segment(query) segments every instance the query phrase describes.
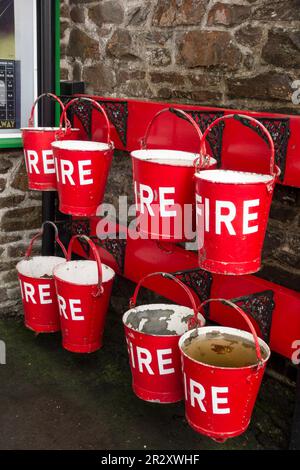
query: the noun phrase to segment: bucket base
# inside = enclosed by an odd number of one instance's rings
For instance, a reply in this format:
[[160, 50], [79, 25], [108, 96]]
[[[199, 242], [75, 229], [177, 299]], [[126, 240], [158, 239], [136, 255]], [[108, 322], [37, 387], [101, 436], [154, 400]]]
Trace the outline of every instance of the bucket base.
[[87, 217], [96, 215], [97, 209], [100, 204], [96, 206], [83, 207], [73, 206], [63, 204], [59, 204], [59, 209], [62, 213], [75, 216], [85, 216]]
[[187, 415], [185, 415], [188, 423], [191, 428], [195, 431], [212, 439], [217, 442], [222, 443], [226, 441], [229, 438], [237, 437], [245, 432], [249, 426], [250, 420], [248, 422], [245, 426], [240, 429], [236, 431], [228, 432], [214, 432], [214, 431], [202, 428], [191, 421]]
[[76, 344], [63, 341], [62, 345], [64, 349], [65, 349], [71, 352], [78, 353], [90, 353], [94, 352], [98, 350], [102, 347], [103, 343], [99, 341], [93, 343], [85, 344]]
[[34, 324], [27, 322], [25, 322], [25, 327], [37, 333], [52, 333], [59, 332], [61, 329], [60, 325], [46, 325]]
[[144, 389], [138, 386], [136, 386], [133, 382], [132, 386], [133, 390], [137, 397], [145, 401], [154, 403], [167, 404], [175, 403], [183, 400], [184, 399], [184, 395], [183, 391], [178, 392], [166, 393], [162, 393], [150, 391]]
[[258, 272], [261, 268], [261, 262], [260, 258], [248, 262], [234, 263], [217, 261], [208, 259], [202, 260], [200, 254], [198, 258], [199, 267], [204, 270], [208, 271], [215, 274], [232, 275], [245, 275], [254, 273]]

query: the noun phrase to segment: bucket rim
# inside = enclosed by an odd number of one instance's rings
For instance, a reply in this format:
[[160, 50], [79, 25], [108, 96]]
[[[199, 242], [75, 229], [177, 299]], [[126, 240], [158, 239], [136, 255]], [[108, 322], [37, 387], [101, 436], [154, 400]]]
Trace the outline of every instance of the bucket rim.
[[[65, 261], [65, 263], [61, 263], [55, 266], [53, 270], [53, 277], [60, 282], [65, 283], [69, 285], [84, 286], [92, 286], [90, 287], [98, 286], [98, 281], [94, 283], [86, 283], [84, 284], [63, 279], [57, 275], [55, 271], [61, 266], [64, 265], [72, 263], [79, 263], [86, 262], [98, 264], [95, 260], [91, 260], [83, 259], [81, 260], [75, 260]], [[101, 262], [102, 268], [107, 269], [110, 271], [110, 276], [107, 280], [102, 280], [102, 284], [105, 284], [113, 280], [116, 274], [114, 270], [109, 266]]]
[[104, 151], [111, 150], [111, 146], [107, 143], [103, 142], [92, 141], [80, 140], [75, 140], [68, 139], [51, 142], [51, 146], [56, 149], [70, 151], [87, 152]]
[[53, 270], [54, 272], [55, 267], [66, 262], [65, 258], [60, 256], [56, 256], [52, 255], [48, 256], [36, 255], [38, 256], [31, 256], [27, 258], [26, 257], [19, 261], [16, 265], [16, 269], [18, 273], [19, 274], [25, 277], [31, 278], [34, 279], [52, 279], [54, 278], [53, 271], [51, 277], [44, 278], [42, 277], [38, 277], [28, 274], [24, 274], [24, 273], [20, 271], [20, 265], [28, 262], [32, 262], [34, 260], [50, 258], [51, 259], [55, 259], [59, 260], [57, 264], [57, 265], [54, 266]]
[[[199, 153], [193, 152], [189, 152], [181, 150], [167, 149], [137, 149], [130, 152], [131, 157], [136, 159], [142, 161], [149, 163], [175, 167], [177, 166], [184, 167], [193, 167], [195, 159], [199, 158]], [[216, 159], [210, 156], [209, 164], [213, 165], [217, 163]], [[158, 155], [162, 155], [162, 154], [166, 154], [164, 158], [161, 159], [164, 161], [156, 161]], [[146, 154], [151, 154], [155, 156], [151, 158], [146, 158]], [[169, 159], [174, 161], [169, 163], [167, 155], [171, 155]], [[178, 159], [176, 162], [176, 153]], [[145, 157], [141, 156], [145, 153]], [[184, 156], [186, 159], [185, 161]], [[158, 154], [157, 156], [155, 154]]]
[[[194, 363], [199, 364], [204, 367], [216, 369], [221, 370], [231, 370], [252, 369], [258, 367], [260, 363], [256, 363], [248, 366], [240, 367], [231, 367], [217, 366], [204, 363], [196, 360], [192, 358], [184, 352], [182, 346], [184, 342], [190, 335], [196, 331], [198, 337], [198, 329], [203, 333], [211, 331], [216, 330], [226, 333], [230, 333], [242, 336], [246, 339], [250, 340], [253, 344], [255, 346], [252, 333], [247, 331], [236, 328], [219, 326], [204, 326], [200, 328], [195, 328], [188, 331], [181, 336], [178, 344], [181, 354]], [[258, 341], [261, 348], [263, 347], [265, 352], [267, 353], [265, 358], [263, 358], [261, 365], [265, 365], [269, 359], [271, 354], [270, 346], [265, 342], [262, 338], [258, 337]]]
[[[257, 173], [246, 171], [230, 170], [224, 169], [208, 169], [203, 171], [195, 172], [194, 176], [198, 179], [210, 183], [218, 184], [237, 185], [269, 184], [271, 181], [275, 179], [274, 175], [259, 173]], [[245, 181], [226, 181], [218, 180], [217, 175], [226, 174], [230, 174], [229, 173], [240, 176], [245, 175], [246, 178]], [[215, 178], [208, 179], [211, 174], [212, 176], [212, 171], [216, 174]], [[251, 181], [251, 177], [254, 179]]]
[[[59, 127], [53, 127], [49, 126], [41, 127], [43, 126], [38, 126], [36, 127], [24, 127], [20, 128], [21, 131], [25, 131], [42, 132], [59, 131], [62, 129]], [[79, 128], [75, 128], [71, 127], [73, 128], [68, 129], [68, 131], [80, 131], [80, 129]]]
[[[133, 327], [126, 324], [127, 318], [132, 311], [144, 308], [145, 307], [150, 309], [148, 310], [154, 310], [158, 308], [166, 307], [178, 309], [178, 308], [187, 310], [185, 312], [190, 312], [192, 317], [194, 314], [193, 308], [182, 305], [176, 304], [156, 303], [152, 304], [145, 304], [133, 307], [129, 309], [123, 314], [122, 318], [122, 322], [124, 326], [128, 328], [128, 329], [145, 336], [160, 338], [163, 337], [169, 338], [172, 337], [176, 337], [180, 338], [182, 335], [187, 333], [188, 331], [182, 334], [160, 334], [148, 333], [138, 330]], [[198, 315], [204, 326], [206, 321], [203, 315], [198, 311]]]

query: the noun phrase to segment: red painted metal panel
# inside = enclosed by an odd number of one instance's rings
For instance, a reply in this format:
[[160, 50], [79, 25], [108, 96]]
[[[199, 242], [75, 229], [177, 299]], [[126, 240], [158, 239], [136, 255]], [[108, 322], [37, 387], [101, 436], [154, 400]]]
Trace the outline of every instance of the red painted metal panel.
[[[266, 143], [250, 129], [237, 122], [227, 121], [223, 132], [222, 151], [222, 164], [224, 168], [229, 168], [259, 172], [265, 172], [268, 164], [267, 153], [268, 149]], [[292, 186], [300, 187], [300, 116], [243, 111], [239, 110], [230, 110], [223, 108], [175, 104], [171, 106], [186, 110], [202, 111], [206, 113], [221, 112], [225, 114], [238, 113], [258, 118], [289, 119], [290, 136], [288, 142], [286, 157], [285, 173], [283, 184]], [[154, 124], [149, 141], [149, 147], [158, 148], [166, 148], [190, 151], [199, 151], [198, 141], [191, 126], [186, 122], [167, 112]], [[116, 130], [112, 124], [112, 137], [118, 149], [131, 151], [140, 148], [140, 140], [144, 135], [149, 120], [160, 110], [170, 105], [166, 103], [121, 99], [117, 98], [113, 101], [126, 101], [128, 105], [127, 140], [126, 149], [122, 143]], [[92, 135], [94, 140], [101, 140], [104, 134], [103, 119], [98, 112], [94, 109], [92, 123]], [[93, 95], [95, 99], [106, 101], [112, 101], [112, 99]]]

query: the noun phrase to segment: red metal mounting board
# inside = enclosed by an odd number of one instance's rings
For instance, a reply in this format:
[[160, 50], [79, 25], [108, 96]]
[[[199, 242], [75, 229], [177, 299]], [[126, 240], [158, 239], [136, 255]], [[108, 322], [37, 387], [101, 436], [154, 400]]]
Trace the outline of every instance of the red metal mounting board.
[[[261, 119], [265, 125], [275, 125], [273, 121], [279, 121], [282, 125], [274, 130], [278, 137], [278, 145], [279, 149], [277, 153], [280, 160], [283, 176], [281, 183], [292, 186], [300, 187], [300, 116], [236, 110], [231, 110], [223, 108], [175, 104], [170, 106], [200, 113], [203, 119], [209, 119], [209, 114], [220, 113], [226, 114], [239, 113]], [[223, 130], [222, 143], [222, 167], [227, 168], [260, 172], [266, 172], [268, 168], [268, 149], [266, 144], [260, 136], [252, 130], [235, 121], [227, 121]], [[113, 103], [124, 103], [126, 110], [126, 115], [121, 116], [121, 112], [119, 109], [119, 118], [124, 120], [123, 124], [126, 125], [126, 146], [121, 140], [115, 126], [112, 124], [112, 137], [118, 149], [130, 151], [140, 147], [140, 139], [144, 136], [147, 125], [156, 112], [171, 105], [165, 103], [111, 98], [88, 95], [97, 100]], [[149, 146], [191, 151], [199, 152], [199, 142], [193, 129], [190, 124], [167, 112], [159, 118], [154, 125], [149, 141]], [[98, 140], [102, 138], [104, 122], [99, 112], [93, 109], [91, 134], [93, 139]], [[80, 125], [78, 118], [75, 125]]]

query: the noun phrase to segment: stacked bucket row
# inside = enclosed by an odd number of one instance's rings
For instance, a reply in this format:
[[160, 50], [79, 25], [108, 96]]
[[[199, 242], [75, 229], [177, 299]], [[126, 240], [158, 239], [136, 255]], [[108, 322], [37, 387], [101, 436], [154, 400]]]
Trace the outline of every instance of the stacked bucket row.
[[[144, 277], [137, 286], [128, 311], [123, 318], [135, 394], [146, 401], [169, 403], [185, 399], [187, 421], [195, 430], [220, 441], [240, 434], [247, 428], [270, 351], [267, 345], [259, 338], [249, 318], [239, 307], [225, 299], [211, 299], [201, 305], [193, 292], [169, 273], [154, 273], [147, 276], [161, 275], [177, 283], [188, 295], [192, 308], [166, 304], [136, 306], [137, 295]], [[188, 222], [192, 225], [197, 221], [200, 266], [213, 272], [225, 274], [244, 274], [259, 270], [262, 245], [275, 181], [279, 171], [274, 162], [274, 144], [268, 131], [258, 121], [243, 115], [265, 133], [271, 154], [269, 175], [217, 169], [215, 161], [207, 155], [205, 140], [211, 129], [223, 119], [240, 119], [241, 116], [230, 115], [216, 120], [202, 133], [192, 118], [182, 110], [168, 108], [157, 113], [149, 124], [140, 150], [131, 152], [132, 157], [136, 202], [141, 234], [160, 240], [175, 242], [186, 240], [177, 229], [182, 229], [181, 209], [186, 204], [197, 205]], [[66, 259], [58, 257], [30, 257], [32, 244], [42, 234], [43, 228], [33, 240], [24, 259], [17, 266], [21, 287], [26, 326], [38, 332], [62, 331], [63, 347], [74, 352], [91, 352], [101, 348], [104, 325], [114, 276], [112, 268], [102, 264], [96, 247], [88, 237], [81, 237], [89, 244], [95, 260], [71, 261], [73, 243], [80, 235], [72, 237], [67, 252], [58, 238], [57, 229], [54, 225], [57, 242], [61, 247]], [[105, 143], [80, 141], [78, 130], [71, 128], [65, 112], [79, 98], [75, 98], [63, 109], [59, 128], [28, 128], [23, 130], [24, 148], [30, 189], [58, 190], [61, 211], [76, 216], [93, 216], [102, 200], [112, 157], [113, 146], [110, 140], [108, 119], [102, 107], [88, 98], [105, 116], [108, 135]], [[148, 137], [155, 119], [165, 112], [171, 112], [191, 123], [199, 138], [200, 154], [171, 150], [148, 150], [147, 145]], [[252, 334], [231, 328], [204, 326], [203, 306], [210, 301], [220, 301], [228, 304], [243, 317]]]
[[[263, 375], [270, 352], [268, 345], [257, 336], [255, 329], [248, 317], [238, 306], [225, 299], [210, 299], [201, 304], [193, 292], [177, 278], [169, 273], [157, 272], [145, 276], [137, 285], [129, 304], [129, 310], [123, 315], [123, 319], [134, 392], [142, 400], [164, 404], [185, 400], [186, 418], [193, 429], [220, 442], [240, 434], [247, 429]], [[36, 332], [52, 332], [61, 330], [64, 348], [72, 352], [85, 353], [96, 351], [101, 347], [105, 321], [115, 273], [109, 266], [102, 264], [96, 247], [90, 239], [83, 235], [76, 235], [71, 238], [67, 251], [58, 237], [57, 227], [51, 222], [45, 222], [41, 230], [32, 240], [25, 257], [17, 266], [25, 315], [25, 325]], [[191, 307], [168, 304], [152, 304], [136, 306], [138, 293], [144, 281], [153, 276], [161, 276], [177, 284], [186, 294]], [[230, 306], [243, 318], [251, 333], [228, 327], [206, 326], [203, 307], [213, 301], [223, 302]], [[49, 223], [55, 228], [55, 239], [63, 251], [65, 258], [54, 256], [31, 256], [32, 247], [35, 240], [42, 236], [44, 225]], [[90, 247], [95, 260], [71, 260], [73, 242], [81, 237]]]
[[[213, 273], [236, 275], [250, 274], [261, 268], [261, 253], [274, 186], [280, 170], [274, 163], [274, 143], [268, 130], [258, 121], [251, 117], [231, 114], [218, 118], [208, 126], [203, 135], [192, 117], [181, 109], [167, 108], [158, 112], [149, 123], [140, 150], [131, 151], [138, 226], [141, 237], [172, 242], [187, 241], [186, 231], [191, 232], [196, 227], [200, 267]], [[62, 109], [59, 128], [32, 128], [34, 108], [30, 119], [30, 126], [23, 130], [24, 149], [30, 189], [58, 191], [60, 212], [76, 216], [94, 216], [103, 199], [107, 179], [113, 155], [113, 144], [110, 138], [110, 124], [104, 109], [95, 101], [88, 98], [74, 98], [65, 107], [57, 96]], [[214, 127], [225, 119], [247, 120], [259, 130], [270, 150], [269, 174], [262, 174], [217, 168], [216, 161], [207, 154], [205, 139]], [[187, 121], [193, 126], [199, 140], [199, 154], [167, 149], [148, 149], [148, 138], [154, 122], [165, 112], [170, 112]], [[106, 142], [79, 141], [79, 130], [71, 128], [66, 113], [77, 100], [87, 100], [104, 115], [107, 129]]]

